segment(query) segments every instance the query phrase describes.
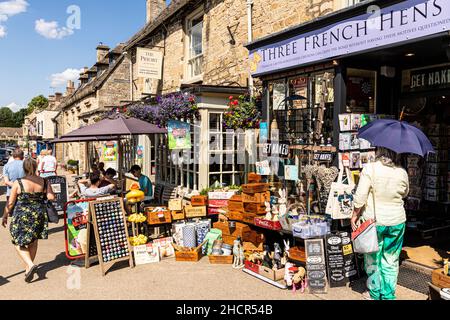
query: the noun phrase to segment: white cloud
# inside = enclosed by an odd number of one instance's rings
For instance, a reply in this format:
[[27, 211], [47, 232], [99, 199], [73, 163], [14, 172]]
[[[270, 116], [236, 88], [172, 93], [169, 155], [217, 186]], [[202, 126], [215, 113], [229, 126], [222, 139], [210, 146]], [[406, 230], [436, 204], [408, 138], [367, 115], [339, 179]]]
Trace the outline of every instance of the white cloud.
[[53, 88], [65, 87], [67, 83], [68, 80], [76, 81], [80, 76], [80, 73], [84, 70], [82, 69], [73, 69], [69, 68], [62, 72], [53, 74], [50, 76], [51, 86]]
[[71, 35], [75, 33], [72, 29], [65, 27], [59, 27], [59, 25], [57, 21], [50, 21], [48, 22], [43, 19], [40, 19], [35, 22], [35, 29], [37, 33], [48, 39], [63, 39], [63, 38]]
[[12, 103], [8, 104], [10, 105], [5, 106], [10, 109], [14, 112], [16, 112], [24, 108], [24, 107], [19, 105], [14, 102]]
[[[0, 2], [0, 23], [4, 23], [5, 22], [11, 17], [27, 11], [27, 7], [29, 6], [28, 2], [24, 0], [9, 0], [11, 1], [6, 1]], [[0, 38], [2, 38], [6, 36], [6, 30], [5, 26], [0, 24]]]

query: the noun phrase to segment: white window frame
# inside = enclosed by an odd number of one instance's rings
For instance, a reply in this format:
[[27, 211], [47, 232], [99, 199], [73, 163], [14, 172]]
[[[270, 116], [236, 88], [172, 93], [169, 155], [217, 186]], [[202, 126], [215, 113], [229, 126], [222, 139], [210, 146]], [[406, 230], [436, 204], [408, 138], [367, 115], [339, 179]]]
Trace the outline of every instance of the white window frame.
[[[212, 154], [219, 155], [221, 160], [219, 165], [220, 169], [218, 173], [211, 170], [212, 166], [212, 163], [209, 163], [208, 177], [208, 184], [211, 185], [211, 180], [212, 176], [218, 176], [220, 184], [224, 182], [223, 175], [231, 175], [231, 185], [237, 185], [236, 176], [240, 175], [244, 172], [239, 170], [239, 164], [236, 162], [237, 158], [237, 150], [236, 133], [232, 133], [232, 146], [225, 146], [224, 136], [228, 135], [227, 131], [223, 125], [223, 112], [219, 111], [209, 111], [208, 114], [208, 142], [208, 159], [210, 160]], [[220, 132], [210, 127], [211, 119], [211, 115], [220, 115]], [[211, 149], [210, 141], [212, 136], [219, 137], [218, 145], [218, 149]], [[224, 163], [224, 156], [232, 156], [232, 164]], [[228, 165], [229, 167], [231, 164], [231, 171], [229, 170], [225, 171], [223, 167]]]
[[196, 76], [191, 76], [192, 72], [190, 63], [195, 60], [204, 58], [204, 53], [205, 45], [204, 41], [205, 37], [204, 30], [205, 30], [204, 25], [204, 20], [203, 18], [202, 39], [202, 53], [194, 57], [191, 57], [191, 44], [190, 33], [192, 26], [192, 21], [199, 18], [204, 17], [204, 10], [203, 5], [196, 10], [188, 16], [186, 17], [185, 28], [186, 31], [185, 36], [185, 81], [182, 83], [191, 83], [198, 82], [203, 80], [203, 67], [201, 74]]
[[366, 1], [364, 0], [334, 0], [335, 10], [338, 10], [346, 8], [357, 4]]

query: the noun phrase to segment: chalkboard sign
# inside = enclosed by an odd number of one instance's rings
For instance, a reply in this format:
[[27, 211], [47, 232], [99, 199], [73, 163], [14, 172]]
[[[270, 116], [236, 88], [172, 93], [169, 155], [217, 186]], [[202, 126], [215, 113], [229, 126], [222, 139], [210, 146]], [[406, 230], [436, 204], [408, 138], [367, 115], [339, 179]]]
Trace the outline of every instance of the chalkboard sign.
[[66, 204], [68, 201], [68, 192], [67, 179], [64, 177], [56, 176], [52, 176], [54, 177], [50, 177], [46, 178], [48, 184], [51, 186], [54, 193], [56, 197], [55, 201], [53, 201], [53, 203], [55, 207], [58, 212], [62, 213]]
[[130, 267], [134, 267], [133, 258], [131, 253], [131, 249], [128, 238], [129, 238], [123, 200], [119, 198], [109, 200], [103, 200], [90, 203], [90, 209], [97, 248], [99, 261], [103, 276], [105, 276], [108, 269], [114, 264], [121, 261], [129, 261]]
[[331, 234], [327, 238], [327, 258], [329, 275], [330, 287], [343, 287], [350, 281], [357, 279], [359, 274], [356, 261], [356, 257], [353, 250], [350, 234], [346, 232], [339, 232]]
[[323, 239], [312, 239], [310, 240], [305, 240], [306, 254], [306, 258], [307, 262], [306, 265], [308, 282], [311, 293], [326, 293], [328, 281], [327, 280], [327, 273], [325, 256], [324, 243]]

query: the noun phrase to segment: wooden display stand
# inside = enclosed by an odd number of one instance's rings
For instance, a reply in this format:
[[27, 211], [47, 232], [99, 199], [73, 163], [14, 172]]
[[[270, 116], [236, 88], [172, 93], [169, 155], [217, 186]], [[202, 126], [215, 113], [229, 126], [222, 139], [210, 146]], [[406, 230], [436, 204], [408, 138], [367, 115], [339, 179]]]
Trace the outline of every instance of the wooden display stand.
[[[130, 268], [134, 268], [134, 263], [132, 253], [132, 249], [128, 241], [129, 237], [126, 218], [124, 214], [125, 210], [122, 198], [117, 198], [112, 200], [103, 200], [90, 203], [90, 223], [88, 225], [88, 248], [93, 248], [91, 228], [93, 229], [95, 238], [95, 243], [97, 250], [97, 256], [90, 254], [86, 256], [86, 268], [90, 268], [90, 260], [93, 258], [98, 258], [102, 273], [104, 277], [108, 270], [115, 264], [122, 261], [129, 261]], [[120, 210], [123, 221], [123, 228], [115, 224], [117, 234], [120, 233], [126, 237], [126, 244], [128, 249], [128, 253], [126, 256], [105, 262], [105, 253], [102, 249], [102, 243], [105, 238], [105, 234], [100, 232], [99, 227], [103, 225], [104, 221], [99, 222], [98, 217], [97, 206], [106, 204], [109, 204], [116, 207], [117, 210]], [[105, 214], [103, 219], [108, 219], [111, 217], [105, 218]]]
[[444, 269], [438, 269], [432, 272], [432, 284], [442, 289], [445, 288], [450, 288], [450, 276], [444, 274]]

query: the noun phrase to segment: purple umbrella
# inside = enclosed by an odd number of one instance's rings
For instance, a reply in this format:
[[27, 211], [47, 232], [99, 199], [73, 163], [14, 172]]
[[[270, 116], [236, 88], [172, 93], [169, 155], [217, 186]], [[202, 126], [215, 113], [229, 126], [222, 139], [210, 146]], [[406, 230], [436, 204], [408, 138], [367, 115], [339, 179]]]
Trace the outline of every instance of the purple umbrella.
[[400, 154], [407, 153], [415, 154], [424, 157], [429, 153], [435, 151], [430, 141], [422, 131], [404, 121], [390, 120], [383, 119], [375, 121], [361, 128], [359, 132], [359, 137], [368, 141], [375, 147], [383, 147], [394, 151]]

